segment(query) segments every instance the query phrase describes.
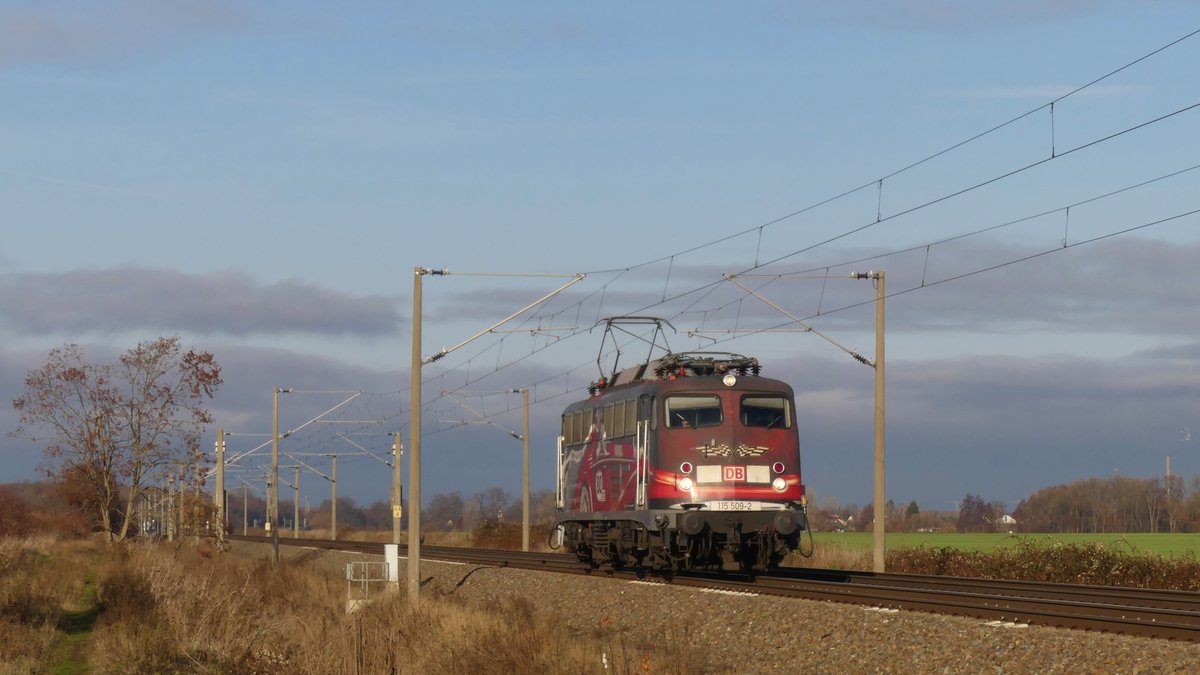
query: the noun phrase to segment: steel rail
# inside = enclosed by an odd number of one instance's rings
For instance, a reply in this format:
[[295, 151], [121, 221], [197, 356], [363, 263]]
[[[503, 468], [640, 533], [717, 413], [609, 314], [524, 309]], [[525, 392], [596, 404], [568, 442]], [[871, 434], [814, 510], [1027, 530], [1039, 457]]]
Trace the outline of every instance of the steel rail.
[[[1200, 642], [1200, 593], [1193, 592], [906, 574], [892, 574], [808, 568], [781, 568], [752, 576], [732, 573], [678, 573], [665, 575], [644, 570], [610, 570], [589, 568], [568, 554], [422, 546], [422, 559], [551, 572], [599, 575], [614, 579], [706, 588], [750, 595], [770, 595], [948, 614], [992, 620]], [[281, 545], [382, 554], [382, 542], [357, 542], [280, 538]], [[228, 539], [259, 542], [268, 538], [232, 535]], [[405, 556], [406, 546], [399, 545], [400, 556]]]
[[893, 573], [879, 574], [857, 571], [832, 570], [815, 568], [779, 568], [759, 576], [774, 579], [811, 580], [881, 586], [902, 585], [912, 587], [929, 586], [946, 590], [990, 592], [1000, 587], [1008, 594], [1021, 597], [1053, 597], [1064, 600], [1076, 600], [1081, 602], [1122, 603], [1137, 607], [1168, 609], [1195, 610], [1200, 606], [1200, 592], [1075, 584], [1017, 580], [1001, 580], [971, 577], [937, 576]]

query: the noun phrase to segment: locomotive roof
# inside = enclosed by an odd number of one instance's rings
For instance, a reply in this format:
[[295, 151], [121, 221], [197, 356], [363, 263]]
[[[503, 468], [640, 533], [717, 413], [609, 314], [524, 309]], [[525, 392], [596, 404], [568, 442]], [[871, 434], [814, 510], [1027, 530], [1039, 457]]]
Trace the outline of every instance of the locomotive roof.
[[731, 372], [742, 375], [749, 374], [758, 375], [762, 367], [756, 358], [721, 352], [685, 352], [668, 354], [660, 358], [622, 370], [611, 381], [604, 384], [604, 388], [639, 382], [653, 381], [682, 376], [722, 375]]
[[690, 352], [667, 355], [621, 371], [610, 381], [603, 378], [599, 381], [591, 383], [588, 388], [589, 398], [573, 402], [565, 408], [565, 412], [598, 405], [597, 400], [620, 395], [623, 390], [647, 387], [663, 393], [685, 391], [698, 387], [707, 388], [714, 386], [727, 374], [738, 375], [738, 390], [776, 391], [790, 395], [793, 389], [786, 382], [773, 378], [760, 376], [761, 366], [756, 358], [720, 353], [704, 353]]

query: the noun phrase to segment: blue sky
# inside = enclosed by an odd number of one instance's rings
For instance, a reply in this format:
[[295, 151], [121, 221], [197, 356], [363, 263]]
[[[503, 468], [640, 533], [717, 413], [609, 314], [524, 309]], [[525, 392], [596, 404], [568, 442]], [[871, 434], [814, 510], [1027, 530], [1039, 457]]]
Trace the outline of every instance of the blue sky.
[[[466, 272], [589, 274], [585, 280], [515, 324], [523, 332], [490, 334], [426, 369], [425, 493], [519, 486], [517, 443], [484, 425], [454, 426], [471, 415], [458, 400], [516, 429], [515, 397], [488, 393], [533, 385], [533, 486], [548, 488], [557, 414], [596, 375], [597, 317], [633, 312], [670, 317], [674, 349], [711, 348], [754, 354], [797, 389], [807, 480], [814, 495], [861, 503], [869, 499], [872, 373], [813, 335], [699, 333], [778, 326], [786, 317], [720, 279], [728, 273], [804, 274], [804, 279], [749, 278], [743, 281], [841, 343], [871, 354], [874, 310], [870, 285], [844, 279], [850, 270], [886, 269], [888, 285], [889, 496], [946, 509], [968, 491], [1012, 505], [1038, 487], [1096, 475], [1160, 473], [1169, 452], [1177, 473], [1200, 474], [1200, 455], [1183, 429], [1200, 428], [1198, 295], [1189, 275], [1200, 249], [1195, 208], [1198, 124], [1200, 36], [1192, 37], [1056, 103], [1053, 113], [1040, 107], [1200, 28], [1200, 6], [1185, 2], [914, 2], [654, 4], [470, 3], [421, 7], [366, 2], [352, 11], [324, 3], [118, 2], [0, 3], [0, 213], [7, 237], [0, 255], [0, 392], [9, 400], [51, 347], [77, 341], [98, 358], [165, 333], [217, 354], [228, 382], [212, 406], [237, 451], [269, 429], [271, 388], [373, 392], [336, 413], [390, 420], [370, 430], [406, 430], [412, 271], [418, 265]], [[562, 279], [452, 276], [425, 278], [425, 353], [457, 343], [553, 289]], [[340, 491], [366, 503], [386, 495], [377, 462], [361, 457], [339, 464]], [[297, 393], [281, 402], [284, 429], [294, 428], [345, 397]], [[8, 437], [0, 481], [32, 478], [38, 449]], [[333, 451], [332, 424], [291, 440], [297, 451]], [[1031, 111], [1026, 117], [900, 174], [899, 170]], [[362, 436], [361, 443], [381, 450], [387, 437]], [[845, 198], [783, 218], [859, 186]]]

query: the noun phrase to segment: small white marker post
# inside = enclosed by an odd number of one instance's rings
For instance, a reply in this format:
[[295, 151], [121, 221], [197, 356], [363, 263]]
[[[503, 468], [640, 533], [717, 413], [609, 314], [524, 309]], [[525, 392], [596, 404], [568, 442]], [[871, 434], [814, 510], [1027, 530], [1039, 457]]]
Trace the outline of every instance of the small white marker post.
[[385, 560], [387, 571], [387, 586], [388, 592], [397, 592], [399, 587], [399, 558], [398, 554], [399, 544], [385, 544]]

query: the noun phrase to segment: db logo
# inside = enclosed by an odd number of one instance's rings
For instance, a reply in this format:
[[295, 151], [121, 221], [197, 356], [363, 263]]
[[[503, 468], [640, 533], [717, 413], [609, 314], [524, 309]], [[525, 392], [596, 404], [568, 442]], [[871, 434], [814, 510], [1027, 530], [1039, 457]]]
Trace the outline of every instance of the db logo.
[[723, 466], [723, 482], [746, 482], [746, 466]]

